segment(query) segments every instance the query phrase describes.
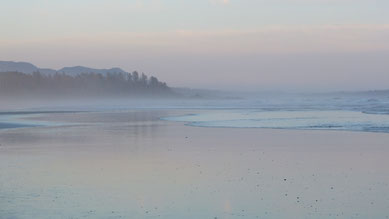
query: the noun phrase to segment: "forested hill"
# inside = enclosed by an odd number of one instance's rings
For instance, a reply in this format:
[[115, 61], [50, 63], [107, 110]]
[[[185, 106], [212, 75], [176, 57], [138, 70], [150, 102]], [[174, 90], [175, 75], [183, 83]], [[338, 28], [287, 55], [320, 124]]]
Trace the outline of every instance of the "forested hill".
[[43, 74], [38, 71], [31, 73], [24, 73], [16, 71], [8, 71], [6, 72], [0, 72], [0, 97], [8, 97], [31, 96], [44, 97], [48, 96], [53, 97], [60, 97], [64, 96], [75, 97], [91, 96], [96, 97], [113, 97], [150, 96], [166, 96], [173, 95], [173, 91], [169, 88], [165, 82], [161, 82], [154, 76], [149, 77], [144, 74], [140, 74], [135, 71], [133, 73], [119, 72], [110, 72], [102, 73], [101, 71], [97, 73], [93, 72], [89, 72], [74, 74], [69, 74], [57, 72], [50, 74]]

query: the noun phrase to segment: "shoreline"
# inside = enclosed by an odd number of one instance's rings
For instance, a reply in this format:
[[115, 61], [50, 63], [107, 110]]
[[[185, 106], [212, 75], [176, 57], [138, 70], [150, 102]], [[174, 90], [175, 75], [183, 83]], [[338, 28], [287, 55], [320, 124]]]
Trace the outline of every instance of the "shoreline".
[[[229, 111], [231, 109], [180, 109], [174, 108], [170, 109], [164, 108], [149, 108], [145, 109], [132, 109], [110, 110], [100, 110], [78, 111], [71, 110], [67, 111], [46, 111], [42, 110], [38, 111], [14, 111], [0, 112], [0, 131], [11, 129], [45, 127], [67, 126], [75, 124], [63, 119], [63, 120], [52, 118], [52, 115], [57, 115], [70, 114], [75, 115], [85, 113], [102, 113], [100, 114], [135, 112], [155, 112], [164, 111], [183, 112], [169, 116], [162, 116], [157, 118], [158, 120], [175, 122], [184, 124], [186, 126], [206, 128], [249, 129], [291, 130], [312, 131], [321, 131], [344, 132], [373, 133], [389, 134], [389, 130], [385, 131], [381, 130], [356, 130], [344, 128], [330, 128], [322, 127], [317, 128], [305, 127], [300, 128], [298, 127], [266, 127], [219, 125], [212, 125], [212, 120], [210, 125], [201, 125], [204, 121], [187, 121], [179, 119], [191, 116], [198, 116], [209, 111], [213, 112], [217, 110]], [[45, 117], [51, 117], [50, 120], [45, 120]], [[336, 109], [330, 112], [338, 112]], [[7, 127], [2, 127], [1, 124], [3, 124]], [[343, 113], [348, 111], [339, 111]], [[250, 108], [245, 110], [251, 110]], [[189, 111], [191, 113], [185, 113]], [[318, 111], [319, 114], [322, 111]]]

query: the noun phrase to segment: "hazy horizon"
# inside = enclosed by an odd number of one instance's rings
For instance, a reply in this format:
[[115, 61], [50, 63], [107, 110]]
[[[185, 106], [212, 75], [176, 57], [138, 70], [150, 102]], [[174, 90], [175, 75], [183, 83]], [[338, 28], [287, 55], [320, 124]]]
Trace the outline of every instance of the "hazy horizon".
[[2, 32], [0, 39], [0, 60], [29, 62], [43, 68], [58, 68], [80, 65], [96, 68], [119, 67], [128, 72], [136, 70], [156, 76], [174, 87], [205, 88], [209, 89], [255, 91], [266, 90], [299, 91], [336, 91], [388, 89], [389, 73], [389, 45], [386, 41], [389, 37], [389, 16], [386, 12], [389, 7], [389, 2], [382, 0], [276, 0], [245, 1], [229, 0], [172, 1], [151, 0], [81, 1], [16, 1], [4, 0], [0, 9]]

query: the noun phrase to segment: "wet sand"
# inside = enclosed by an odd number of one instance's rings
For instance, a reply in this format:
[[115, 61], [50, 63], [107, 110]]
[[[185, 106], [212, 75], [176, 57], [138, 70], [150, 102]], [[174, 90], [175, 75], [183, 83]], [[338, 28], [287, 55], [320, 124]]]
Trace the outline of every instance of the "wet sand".
[[184, 123], [158, 120], [162, 117], [194, 112], [189, 110], [147, 110], [147, 111], [40, 114], [38, 120], [54, 122], [71, 122], [67, 125], [0, 130], [0, 218], [201, 218], [389, 218], [389, 134], [336, 131], [283, 130], [236, 128], [209, 128], [185, 126]]

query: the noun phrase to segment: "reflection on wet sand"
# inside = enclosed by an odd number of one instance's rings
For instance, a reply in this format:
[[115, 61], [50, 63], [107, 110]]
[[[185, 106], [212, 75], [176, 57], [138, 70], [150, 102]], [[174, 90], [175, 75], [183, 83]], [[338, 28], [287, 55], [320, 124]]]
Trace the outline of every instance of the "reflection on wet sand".
[[0, 137], [0, 215], [5, 218], [175, 218], [388, 218], [389, 189], [388, 150], [389, 135], [376, 133], [359, 133], [355, 132], [213, 128], [190, 127], [178, 122], [161, 121], [157, 118], [192, 113], [188, 110], [150, 110], [144, 111], [94, 112], [43, 114], [35, 116], [34, 120], [75, 123], [71, 125], [1, 130]]

